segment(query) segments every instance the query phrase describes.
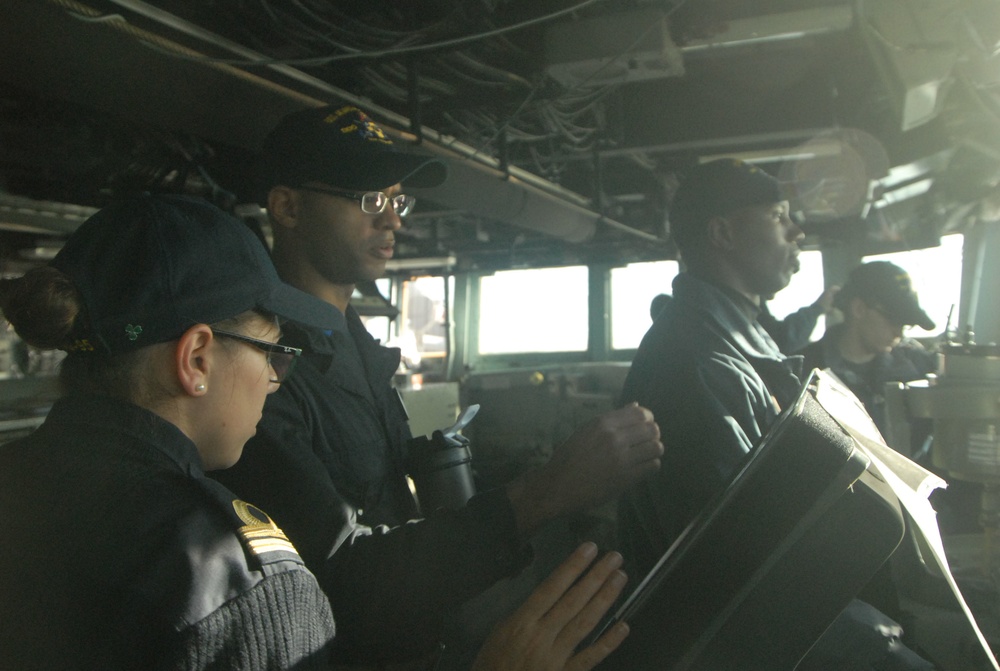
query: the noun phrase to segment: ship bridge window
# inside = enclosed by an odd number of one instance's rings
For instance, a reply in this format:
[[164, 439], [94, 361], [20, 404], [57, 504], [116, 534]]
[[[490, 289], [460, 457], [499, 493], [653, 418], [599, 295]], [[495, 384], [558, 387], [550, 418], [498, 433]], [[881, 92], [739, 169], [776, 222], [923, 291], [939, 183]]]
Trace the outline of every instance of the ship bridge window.
[[402, 282], [401, 289], [399, 328], [399, 338], [391, 344], [400, 347], [403, 358], [412, 369], [427, 368], [432, 360], [439, 360], [433, 367], [443, 372], [443, 360], [447, 353], [448, 345], [447, 331], [448, 313], [453, 293], [453, 277], [421, 276]]
[[625, 266], [612, 269], [610, 279], [611, 305], [611, 343], [614, 350], [633, 349], [638, 347], [642, 338], [651, 325], [650, 306], [654, 296], [663, 293], [670, 294], [673, 278], [679, 273], [679, 265], [677, 261], [663, 261], [632, 263]]
[[[371, 335], [382, 343], [386, 343], [392, 339], [392, 320], [387, 316], [375, 316], [362, 314], [361, 317], [362, 322]], [[392, 281], [388, 278], [379, 278], [374, 282], [380, 294], [387, 299], [392, 299]], [[360, 298], [361, 294], [355, 289], [352, 300], [356, 300]]]
[[500, 271], [480, 279], [480, 304], [478, 350], [482, 354], [524, 353], [529, 352], [584, 352], [588, 346], [588, 268], [584, 266]]

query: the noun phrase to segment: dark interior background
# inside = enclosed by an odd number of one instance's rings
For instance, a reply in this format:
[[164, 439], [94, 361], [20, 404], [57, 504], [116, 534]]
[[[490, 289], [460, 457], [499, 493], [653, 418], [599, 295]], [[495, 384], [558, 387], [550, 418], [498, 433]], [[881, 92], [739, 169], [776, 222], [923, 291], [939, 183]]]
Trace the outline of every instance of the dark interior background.
[[456, 255], [459, 269], [670, 258], [669, 201], [683, 169], [713, 156], [735, 155], [757, 162], [787, 183], [811, 244], [841, 241], [868, 250], [933, 246], [940, 235], [992, 214], [1000, 175], [1000, 6], [994, 0], [756, 0], [504, 0], [399, 2], [323, 0], [0, 0], [0, 227], [8, 270], [36, 255], [117, 192], [136, 189], [200, 193], [241, 214], [259, 217], [250, 166], [263, 136], [282, 114], [308, 105], [350, 103], [361, 106], [401, 139], [447, 159], [452, 174], [445, 186], [425, 192], [397, 247], [398, 260]]

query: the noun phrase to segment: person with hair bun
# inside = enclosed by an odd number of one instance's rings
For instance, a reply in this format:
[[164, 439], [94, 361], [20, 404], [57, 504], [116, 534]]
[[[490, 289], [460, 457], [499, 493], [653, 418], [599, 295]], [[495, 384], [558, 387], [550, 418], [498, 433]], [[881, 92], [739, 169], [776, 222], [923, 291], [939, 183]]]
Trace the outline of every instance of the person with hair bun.
[[[324, 330], [335, 327], [344, 316], [326, 303], [280, 282], [264, 247], [247, 226], [205, 202], [189, 197], [144, 195], [118, 201], [92, 216], [73, 234], [51, 264], [0, 284], [0, 307], [20, 337], [35, 347], [67, 351], [59, 376], [64, 392], [36, 433], [0, 447], [0, 669], [327, 669], [335, 629], [329, 602], [291, 542], [266, 513], [206, 476], [206, 472], [233, 466], [256, 429], [265, 399], [287, 378], [301, 350], [277, 344], [283, 319]], [[611, 552], [586, 571], [598, 552], [587, 544], [578, 549], [495, 635], [476, 661], [476, 670], [591, 669], [623, 640], [627, 628], [614, 629], [595, 644], [577, 653], [576, 647], [619, 595], [624, 583], [620, 556]]]
[[80, 669], [197, 668], [323, 668], [335, 628], [328, 602], [292, 546], [264, 512], [234, 496], [204, 474], [234, 464], [254, 431], [264, 399], [289, 373], [299, 351], [278, 345], [279, 318], [330, 328], [340, 316], [313, 298], [280, 283], [263, 249], [247, 228], [207, 203], [192, 198], [141, 196], [114, 203], [85, 222], [50, 264], [0, 285], [0, 308], [19, 336], [34, 347], [67, 351], [59, 375], [64, 392], [35, 434], [0, 448], [0, 665], [4, 668]]

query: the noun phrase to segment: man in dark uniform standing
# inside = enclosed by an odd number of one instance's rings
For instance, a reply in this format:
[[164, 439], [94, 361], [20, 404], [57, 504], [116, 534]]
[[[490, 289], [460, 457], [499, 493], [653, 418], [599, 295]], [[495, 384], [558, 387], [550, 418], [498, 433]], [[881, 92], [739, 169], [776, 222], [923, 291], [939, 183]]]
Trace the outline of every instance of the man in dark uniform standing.
[[349, 301], [357, 283], [379, 278], [393, 254], [394, 236], [415, 200], [403, 192], [403, 185], [432, 186], [446, 178], [440, 161], [399, 150], [376, 123], [353, 105], [305, 110], [285, 117], [266, 139], [261, 169], [274, 238], [273, 259], [283, 280], [336, 306], [346, 317], [346, 330], [285, 329], [286, 341], [306, 349], [296, 377], [268, 400], [257, 432], [238, 465], [218, 477], [232, 489], [265, 508], [292, 539], [330, 597], [338, 623], [337, 653], [341, 661], [369, 663], [412, 659], [435, 651], [445, 614], [502, 578], [513, 575], [529, 561], [524, 541], [548, 519], [613, 496], [638, 477], [657, 469], [662, 448], [650, 412], [634, 405], [605, 415], [557, 448], [550, 463], [500, 489], [475, 495], [465, 508], [406, 525], [417, 513], [405, 479], [406, 443], [410, 436], [404, 409], [390, 381], [400, 362], [400, 350], [384, 348], [369, 335]]
[[[796, 398], [800, 387], [801, 357], [786, 357], [758, 321], [762, 300], [785, 288], [798, 268], [799, 243], [804, 233], [789, 216], [789, 204], [776, 179], [757, 167], [732, 159], [722, 159], [695, 167], [681, 183], [670, 211], [671, 232], [686, 268], [673, 281], [673, 300], [666, 306], [642, 340], [624, 386], [622, 401], [642, 403], [661, 423], [665, 448], [663, 469], [630, 490], [618, 505], [622, 555], [635, 561], [639, 573], [650, 568], [709, 501], [727, 485], [747, 453], [754, 448], [782, 410]], [[846, 662], [840, 649], [851, 649], [857, 661], [889, 656], [886, 649], [906, 660], [913, 654], [886, 634], [900, 628], [866, 604], [859, 602], [831, 630], [837, 630], [833, 658]], [[902, 666], [831, 666], [824, 644], [818, 644], [799, 669], [860, 668], [927, 669], [921, 660]], [[863, 634], [854, 636], [853, 617], [865, 622], [880, 618], [872, 628], [862, 624]]]

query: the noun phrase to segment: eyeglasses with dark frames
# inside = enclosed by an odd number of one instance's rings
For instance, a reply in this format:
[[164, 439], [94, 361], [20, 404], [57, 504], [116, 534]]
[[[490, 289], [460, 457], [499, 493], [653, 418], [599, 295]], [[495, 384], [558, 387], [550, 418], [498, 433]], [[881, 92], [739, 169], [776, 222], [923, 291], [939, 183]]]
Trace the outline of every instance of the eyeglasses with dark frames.
[[404, 194], [398, 194], [391, 197], [380, 191], [371, 191], [362, 193], [337, 189], [331, 187], [302, 186], [296, 187], [302, 190], [326, 194], [355, 200], [360, 202], [361, 210], [365, 213], [374, 215], [381, 214], [390, 203], [394, 212], [401, 218], [405, 217], [412, 211], [416, 201], [415, 197]]
[[214, 334], [245, 343], [255, 347], [265, 353], [268, 363], [275, 373], [274, 382], [281, 383], [290, 375], [294, 367], [295, 362], [302, 352], [300, 348], [291, 347], [223, 330], [213, 329]]

